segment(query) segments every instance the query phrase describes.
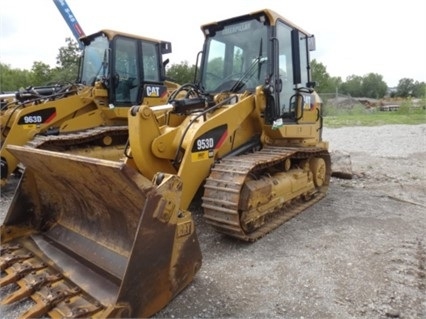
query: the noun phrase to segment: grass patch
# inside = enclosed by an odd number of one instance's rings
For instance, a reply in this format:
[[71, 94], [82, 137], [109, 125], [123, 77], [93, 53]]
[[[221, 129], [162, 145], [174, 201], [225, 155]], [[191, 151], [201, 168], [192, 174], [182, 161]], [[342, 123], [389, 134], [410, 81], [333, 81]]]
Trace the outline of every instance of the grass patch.
[[426, 123], [426, 109], [423, 105], [415, 107], [409, 102], [405, 102], [401, 104], [399, 109], [395, 111], [380, 111], [379, 108], [367, 108], [360, 104], [349, 108], [337, 107], [329, 105], [325, 105], [324, 110], [324, 126], [334, 128], [346, 126], [376, 126], [392, 124], [398, 124], [413, 125]]

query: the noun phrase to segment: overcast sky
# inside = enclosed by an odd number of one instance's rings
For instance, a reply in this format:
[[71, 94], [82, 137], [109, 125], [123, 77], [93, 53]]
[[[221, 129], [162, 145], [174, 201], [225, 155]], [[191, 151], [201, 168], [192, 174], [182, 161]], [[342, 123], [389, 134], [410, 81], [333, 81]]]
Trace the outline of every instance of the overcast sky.
[[[155, 1], [131, 0], [66, 0], [66, 1], [86, 35], [105, 29], [112, 29], [172, 42], [173, 53], [167, 56], [172, 64], [178, 64], [184, 61], [194, 65], [197, 52], [202, 49], [203, 37], [200, 27], [201, 25], [266, 8], [272, 9], [305, 30], [315, 35], [317, 50], [310, 55], [325, 66], [329, 75], [335, 77], [340, 76], [344, 82], [347, 76], [354, 75], [363, 76], [369, 73], [381, 74], [388, 86], [396, 86], [401, 78], [407, 78], [426, 83], [426, 0], [401, 0], [387, 1], [361, 0], [355, 1], [319, 0], [217, 0], [213, 1], [191, 0], [159, 0]], [[15, 68], [30, 69], [35, 61], [41, 61], [54, 67], [59, 48], [66, 45], [65, 38], [74, 36], [52, 0], [0, 0], [0, 62]]]

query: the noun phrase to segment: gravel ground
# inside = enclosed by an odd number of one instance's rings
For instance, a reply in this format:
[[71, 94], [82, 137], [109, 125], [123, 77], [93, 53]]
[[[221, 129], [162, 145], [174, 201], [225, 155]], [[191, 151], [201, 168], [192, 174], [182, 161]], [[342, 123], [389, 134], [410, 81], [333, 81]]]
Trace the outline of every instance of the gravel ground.
[[[326, 198], [255, 243], [249, 244], [228, 238], [215, 232], [203, 222], [198, 203], [192, 205], [203, 256], [203, 264], [193, 283], [154, 318], [337, 318], [426, 318], [426, 124], [420, 125], [392, 125], [376, 127], [350, 127], [335, 129], [324, 129], [323, 137], [330, 142], [330, 149], [349, 153], [355, 178], [349, 180], [333, 178]], [[24, 306], [14, 306], [1, 307], [2, 318], [16, 318]], [[11, 192], [2, 192], [1, 197], [1, 221], [10, 200]], [[3, 295], [6, 288], [1, 289]]]

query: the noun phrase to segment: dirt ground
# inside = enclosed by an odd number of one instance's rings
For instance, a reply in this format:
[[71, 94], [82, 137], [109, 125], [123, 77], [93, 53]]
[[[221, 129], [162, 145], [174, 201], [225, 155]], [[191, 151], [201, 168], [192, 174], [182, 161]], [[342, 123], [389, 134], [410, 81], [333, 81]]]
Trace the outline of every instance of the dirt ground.
[[[203, 256], [203, 264], [193, 283], [154, 318], [337, 318], [426, 318], [426, 124], [409, 126], [401, 125], [391, 125], [379, 127], [351, 127], [324, 130], [324, 139], [330, 141], [330, 149], [350, 153], [354, 175], [352, 180], [332, 178], [327, 197], [255, 243], [248, 244], [228, 238], [215, 232], [204, 222], [197, 202], [192, 205]], [[21, 306], [0, 307], [2, 318], [16, 318]], [[1, 193], [1, 220], [3, 220], [12, 192]]]

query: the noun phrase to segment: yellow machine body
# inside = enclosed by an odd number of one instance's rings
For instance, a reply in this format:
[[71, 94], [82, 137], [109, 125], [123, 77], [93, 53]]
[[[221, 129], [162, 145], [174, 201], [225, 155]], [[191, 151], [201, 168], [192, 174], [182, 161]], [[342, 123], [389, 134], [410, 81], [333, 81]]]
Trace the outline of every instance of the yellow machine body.
[[37, 303], [22, 316], [79, 317], [125, 317], [144, 317], [152, 315], [167, 305], [170, 300], [191, 283], [201, 265], [201, 254], [191, 213], [188, 209], [195, 198], [199, 197], [206, 222], [219, 232], [249, 242], [256, 241], [326, 196], [331, 176], [328, 142], [322, 139], [322, 102], [310, 77], [309, 52], [314, 46], [313, 36], [302, 30], [271, 10], [267, 9], [202, 26], [205, 42], [197, 82], [181, 85], [164, 105], [137, 104], [128, 109], [128, 126], [129, 148], [125, 160], [116, 161], [15, 145], [6, 147], [26, 168], [1, 230], [2, 247], [1, 266], [7, 275], [1, 284], [16, 284], [21, 288], [5, 298], [2, 303], [11, 303], [28, 296]]
[[[125, 143], [127, 139], [127, 115], [129, 107], [139, 104], [150, 105], [160, 105], [167, 103], [169, 95], [180, 86], [165, 79], [165, 65], [161, 58], [163, 54], [171, 52], [170, 43], [111, 30], [104, 30], [81, 39], [85, 43], [80, 63], [79, 77], [76, 83], [43, 87], [31, 87], [14, 93], [1, 96], [2, 106], [0, 115], [1, 171], [1, 185], [4, 186], [11, 175], [21, 172], [22, 168], [18, 166], [19, 162], [7, 149], [7, 145], [25, 145], [29, 147], [62, 151], [81, 152], [87, 156], [115, 159], [122, 157]], [[144, 52], [139, 54], [139, 47]]]

